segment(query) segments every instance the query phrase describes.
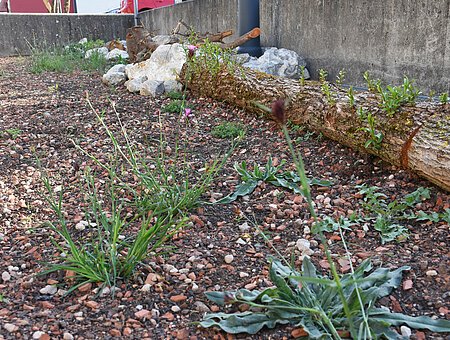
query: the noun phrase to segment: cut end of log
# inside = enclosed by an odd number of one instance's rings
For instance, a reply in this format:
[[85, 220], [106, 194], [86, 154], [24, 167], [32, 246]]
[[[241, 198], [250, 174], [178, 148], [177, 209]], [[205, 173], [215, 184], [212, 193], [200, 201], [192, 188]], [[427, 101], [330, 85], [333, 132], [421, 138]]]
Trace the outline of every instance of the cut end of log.
[[261, 32], [260, 28], [257, 27], [257, 28], [252, 29], [248, 34], [249, 37], [252, 38], [252, 39], [260, 36]]

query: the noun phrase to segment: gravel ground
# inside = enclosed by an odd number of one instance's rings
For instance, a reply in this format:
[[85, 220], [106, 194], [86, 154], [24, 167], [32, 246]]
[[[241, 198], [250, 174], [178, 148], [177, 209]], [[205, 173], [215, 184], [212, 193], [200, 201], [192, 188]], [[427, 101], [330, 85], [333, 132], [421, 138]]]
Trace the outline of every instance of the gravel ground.
[[[162, 113], [160, 109], [171, 101], [167, 98], [153, 99], [129, 93], [123, 88], [108, 88], [101, 83], [100, 75], [84, 73], [63, 74], [45, 73], [38, 75], [28, 73], [29, 60], [22, 58], [0, 58], [0, 274], [0, 339], [72, 339], [86, 339], [120, 337], [142, 339], [218, 339], [233, 338], [216, 330], [200, 328], [192, 322], [200, 320], [205, 311], [222, 310], [205, 298], [204, 291], [265, 288], [269, 286], [267, 256], [275, 254], [274, 247], [289, 257], [298, 239], [308, 239], [314, 252], [311, 258], [318, 267], [327, 270], [325, 255], [316, 237], [309, 232], [311, 224], [304, 199], [289, 190], [261, 182], [252, 194], [225, 205], [205, 204], [190, 212], [191, 223], [168, 243], [165, 253], [147, 258], [128, 281], [121, 282], [115, 295], [96, 296], [95, 286], [84, 287], [67, 296], [60, 295], [71, 286], [63, 272], [37, 276], [60, 253], [48, 237], [54, 234], [43, 222], [56, 219], [42, 195], [44, 190], [36, 160], [37, 156], [53, 183], [64, 187], [64, 210], [71, 229], [79, 240], [86, 236], [73, 227], [84, 217], [83, 194], [79, 187], [84, 169], [88, 166], [98, 170], [99, 179], [106, 175], [85, 155], [74, 147], [73, 141], [100, 159], [105, 161], [112, 152], [112, 144], [85, 100], [87, 96], [112, 130], [117, 132], [118, 122], [112, 108], [113, 103], [133, 142], [139, 147], [154, 148], [161, 129], [171, 142], [176, 134], [188, 143], [194, 173], [230, 148], [230, 140], [213, 137], [210, 130], [223, 121], [242, 123], [246, 128], [246, 135], [227, 162], [220, 175], [203, 196], [207, 202], [232, 193], [240, 179], [232, 164], [245, 160], [249, 164], [265, 164], [270, 156], [276, 165], [286, 159], [286, 171], [294, 168], [285, 142], [276, 124], [207, 98], [188, 97], [193, 115], [186, 126], [176, 114]], [[345, 235], [355, 265], [369, 256], [375, 265], [393, 268], [407, 265], [412, 267], [404, 276], [402, 285], [379, 303], [393, 310], [413, 315], [425, 315], [450, 319], [449, 226], [446, 222], [407, 221], [408, 238], [383, 244], [379, 233], [370, 225], [355, 224]], [[412, 211], [441, 212], [450, 207], [450, 196], [426, 181], [381, 161], [355, 152], [332, 141], [302, 129], [291, 129], [296, 147], [304, 156], [308, 176], [333, 181], [330, 187], [312, 187], [319, 215], [348, 216], [363, 209], [357, 184], [376, 185], [392, 201], [421, 187], [430, 188], [430, 199], [416, 205]], [[331, 251], [341, 273], [349, 270], [339, 233], [329, 232], [327, 236]], [[294, 327], [285, 326], [260, 332], [257, 336], [237, 336], [252, 339], [287, 339], [296, 334]], [[414, 339], [446, 339], [449, 335], [412, 330]], [[265, 242], [256, 226], [267, 234], [271, 242]], [[48, 285], [57, 287], [56, 292], [50, 291]]]

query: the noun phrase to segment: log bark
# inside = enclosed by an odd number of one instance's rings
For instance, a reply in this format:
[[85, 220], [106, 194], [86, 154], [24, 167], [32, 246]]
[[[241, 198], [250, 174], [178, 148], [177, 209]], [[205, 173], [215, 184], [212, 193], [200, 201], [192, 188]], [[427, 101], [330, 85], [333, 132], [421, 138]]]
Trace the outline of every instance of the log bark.
[[[326, 95], [322, 92], [320, 83], [311, 81], [303, 85], [297, 80], [277, 77], [244, 68], [233, 73], [224, 68], [216, 75], [212, 74], [205, 69], [200, 72], [184, 77], [188, 73], [186, 64], [181, 74], [181, 78], [190, 90], [202, 96], [208, 96], [231, 104], [255, 113], [267, 115], [265, 111], [253, 104], [257, 102], [270, 106], [273, 101], [282, 98], [289, 98], [289, 103], [286, 108], [287, 117], [295, 124], [301, 124], [340, 143], [365, 153], [373, 154], [394, 165], [411, 171], [450, 192], [450, 104], [421, 103], [403, 106], [390, 118], [380, 107], [380, 96], [369, 92], [359, 92], [355, 94], [355, 106], [364, 108], [373, 114], [376, 120], [376, 130], [384, 133], [380, 149], [364, 146], [369, 137], [367, 132], [359, 129], [367, 126], [367, 122], [359, 118], [356, 107], [351, 107], [346, 92], [336, 87], [332, 88], [335, 103], [329, 103]], [[188, 83], [184, 78], [190, 78]]]

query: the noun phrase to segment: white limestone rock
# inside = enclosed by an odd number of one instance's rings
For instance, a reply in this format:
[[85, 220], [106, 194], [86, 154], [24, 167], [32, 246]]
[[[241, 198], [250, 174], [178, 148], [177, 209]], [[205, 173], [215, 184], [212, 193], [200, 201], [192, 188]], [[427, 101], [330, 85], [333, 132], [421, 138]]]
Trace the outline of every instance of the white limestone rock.
[[182, 91], [182, 84], [175, 80], [165, 80], [164, 83], [165, 92], [167, 93], [170, 92], [178, 92]]
[[144, 77], [141, 77], [126, 81], [124, 85], [125, 85], [128, 91], [131, 92], [135, 93], [140, 92], [143, 83], [148, 80], [147, 76], [142, 76]]
[[165, 90], [163, 81], [161, 81], [149, 79], [143, 83], [140, 90], [140, 94], [142, 95], [146, 95], [150, 96], [155, 97], [159, 96], [163, 94]]
[[109, 60], [114, 60], [119, 59], [120, 56], [123, 59], [128, 59], [129, 57], [128, 53], [126, 51], [115, 48], [106, 54], [106, 59]]
[[186, 61], [186, 55], [185, 50], [181, 44], [177, 43], [170, 45], [161, 45], [154, 51], [149, 59], [139, 63], [126, 66], [126, 72], [128, 79], [132, 80], [139, 77], [148, 76], [148, 81], [153, 80], [161, 81], [176, 80], [177, 75], [179, 74], [183, 65]]
[[304, 78], [309, 80], [310, 76], [308, 71], [306, 68], [306, 61], [294, 51], [282, 48], [280, 49], [273, 47], [266, 50], [260, 58], [251, 57], [248, 61], [243, 64], [243, 66], [273, 75], [295, 79], [301, 79], [301, 67], [304, 66]]
[[97, 54], [102, 55], [106, 57], [109, 51], [108, 52], [108, 48], [104, 47], [99, 47], [101, 48], [97, 48], [91, 49], [86, 51], [85, 56], [86, 59], [91, 58], [93, 54]]
[[125, 65], [121, 64], [116, 64], [118, 65], [115, 65], [110, 69], [107, 72], [102, 78], [102, 82], [106, 84], [107, 85], [111, 85], [115, 86], [120, 84], [126, 81], [127, 78], [125, 72]]

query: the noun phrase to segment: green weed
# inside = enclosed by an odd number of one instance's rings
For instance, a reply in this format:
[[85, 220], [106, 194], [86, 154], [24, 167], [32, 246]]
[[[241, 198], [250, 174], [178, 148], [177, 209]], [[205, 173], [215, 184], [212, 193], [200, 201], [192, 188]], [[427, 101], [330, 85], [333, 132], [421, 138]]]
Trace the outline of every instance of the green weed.
[[327, 101], [329, 105], [334, 105], [336, 102], [335, 97], [334, 99], [335, 94], [331, 89], [331, 88], [330, 84], [326, 81], [326, 78], [328, 74], [324, 69], [320, 69], [319, 72], [319, 80], [321, 83], [321, 88], [322, 92], [326, 97]]
[[376, 130], [376, 120], [372, 113], [368, 112], [361, 108], [359, 110], [359, 116], [361, 120], [367, 124], [367, 126], [359, 128], [358, 130], [365, 132], [369, 137], [364, 145], [365, 148], [369, 148], [371, 147], [377, 150], [381, 149], [381, 145], [384, 137], [382, 133]]
[[420, 94], [420, 91], [413, 86], [413, 81], [408, 80], [408, 77], [404, 77], [402, 86], [388, 86], [384, 89], [379, 83], [377, 86], [377, 90], [381, 97], [380, 107], [385, 111], [388, 116], [392, 118], [401, 106], [405, 104], [415, 104], [416, 100]]
[[2, 132], [1, 130], [0, 133], [0, 137], [6, 135], [8, 135], [11, 139], [15, 139], [19, 137], [22, 132], [22, 130], [16, 128], [12, 128], [10, 129], [6, 129]]
[[448, 93], [444, 92], [445, 93], [441, 93], [441, 96], [440, 94], [439, 99], [440, 103], [445, 104], [447, 104], [449, 102], [449, 98]]
[[213, 137], [225, 139], [233, 139], [239, 137], [242, 139], [245, 135], [246, 131], [245, 127], [243, 125], [239, 123], [229, 122], [224, 122], [218, 125], [217, 125], [212, 129], [211, 133]]

